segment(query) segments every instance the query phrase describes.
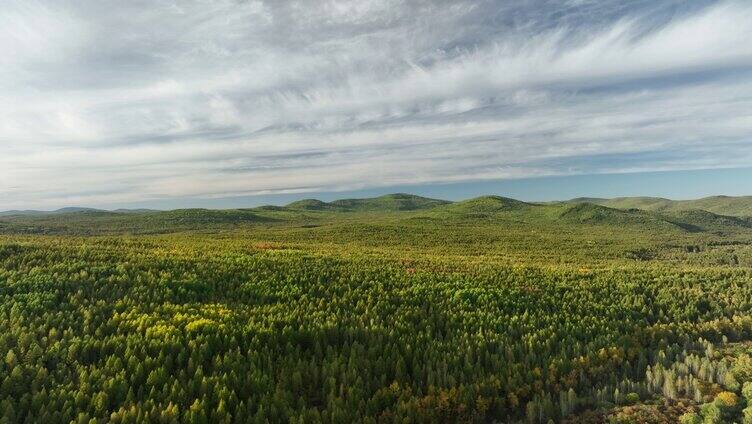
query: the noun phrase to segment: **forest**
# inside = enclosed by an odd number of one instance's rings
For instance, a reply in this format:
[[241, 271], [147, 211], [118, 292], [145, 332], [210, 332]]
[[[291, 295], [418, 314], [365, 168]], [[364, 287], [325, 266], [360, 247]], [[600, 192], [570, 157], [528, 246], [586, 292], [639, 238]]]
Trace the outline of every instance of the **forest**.
[[659, 206], [642, 200], [577, 199], [569, 202], [529, 203], [492, 195], [454, 203], [399, 193], [375, 198], [325, 202], [309, 199], [287, 205], [228, 210], [112, 211], [85, 209], [45, 213], [18, 211], [0, 214], [0, 423], [432, 423], [436, 422], [555, 423], [752, 423], [752, 218], [747, 198]]

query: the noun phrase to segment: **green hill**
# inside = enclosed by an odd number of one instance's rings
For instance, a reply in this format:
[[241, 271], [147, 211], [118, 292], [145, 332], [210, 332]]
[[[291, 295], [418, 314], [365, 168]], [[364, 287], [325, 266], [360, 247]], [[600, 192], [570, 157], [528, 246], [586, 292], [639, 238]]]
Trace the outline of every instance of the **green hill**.
[[9, 210], [0, 212], [0, 217], [5, 217], [26, 216], [36, 216], [45, 214], [45, 212], [33, 210]]
[[178, 210], [153, 212], [142, 214], [142, 218], [145, 222], [157, 224], [172, 225], [187, 225], [191, 226], [200, 225], [225, 224], [238, 224], [270, 221], [268, 217], [263, 217], [249, 210], [240, 209], [220, 210], [198, 209], [180, 209]]
[[610, 199], [592, 198], [579, 198], [570, 200], [569, 203], [581, 203], [586, 202], [619, 209], [640, 209], [650, 211], [664, 212], [693, 210], [702, 210], [721, 215], [734, 216], [752, 216], [752, 196], [737, 197], [723, 196], [713, 196], [700, 199], [690, 200], [672, 200], [663, 198], [649, 197], [623, 197]]
[[[588, 203], [599, 204], [608, 200], [608, 199], [604, 198], [582, 197], [577, 197], [579, 198], [574, 198], [568, 201], [570, 203]], [[560, 203], [558, 202], [553, 202], [556, 203]]]
[[678, 202], [683, 208], [692, 209], [700, 209], [719, 214], [734, 216], [748, 216], [752, 217], [752, 196], [737, 197], [721, 196], [713, 196], [691, 201]]
[[0, 229], [13, 232], [36, 234], [57, 234], [61, 233], [78, 234], [145, 233], [165, 233], [190, 230], [210, 230], [262, 223], [276, 222], [281, 220], [275, 217], [249, 210], [238, 209], [222, 210], [194, 209], [181, 209], [168, 211], [130, 212], [126, 213], [95, 210], [89, 210], [37, 215], [17, 215], [0, 217]]
[[[667, 229], [676, 227], [677, 223], [667, 220], [659, 215], [653, 213], [635, 209], [622, 210], [589, 203], [579, 203], [571, 206], [567, 206], [560, 214], [559, 217], [562, 221], [577, 224], [588, 224], [607, 225], [619, 227], [639, 225], [646, 228], [659, 227]], [[681, 228], [686, 228], [682, 225], [677, 225]]]
[[67, 207], [51, 211], [33, 210], [9, 210], [0, 212], [0, 216], [34, 216], [57, 215], [77, 213], [85, 213], [108, 212], [100, 209], [77, 207]]
[[319, 211], [328, 210], [334, 210], [337, 208], [328, 203], [321, 201], [317, 199], [304, 199], [290, 203], [286, 207], [287, 209], [306, 210], [315, 210]]
[[560, 214], [560, 218], [565, 221], [578, 224], [593, 224], [618, 226], [637, 225], [642, 226], [647, 229], [652, 227], [673, 228], [677, 227], [690, 232], [717, 231], [726, 231], [744, 228], [752, 228], [752, 219], [748, 218], [722, 215], [699, 209], [673, 210], [652, 211], [635, 208], [625, 209], [620, 209], [589, 203], [579, 203], [569, 206]]
[[717, 214], [703, 210], [695, 209], [663, 212], [662, 215], [667, 219], [675, 222], [689, 224], [705, 230], [713, 230], [735, 228], [752, 228], [752, 219], [748, 218], [722, 215]]
[[396, 193], [373, 198], [349, 199], [336, 200], [332, 202], [325, 202], [314, 199], [306, 199], [294, 202], [288, 205], [287, 208], [301, 210], [338, 211], [378, 212], [399, 211], [406, 211], [428, 209], [438, 206], [452, 203], [448, 201], [428, 198], [415, 195], [400, 193]]
[[354, 199], [345, 199], [333, 201], [330, 204], [338, 208], [357, 211], [405, 211], [427, 209], [451, 203], [449, 201], [427, 198], [415, 195], [400, 193], [390, 194], [374, 198]]
[[442, 210], [456, 213], [471, 214], [485, 214], [510, 211], [518, 211], [527, 210], [535, 205], [513, 199], [499, 196], [483, 196], [463, 201], [453, 203], [442, 208]]
[[[648, 228], [661, 228], [677, 227], [689, 232], [706, 232], [727, 233], [736, 229], [747, 229], [752, 228], [752, 219], [742, 215], [734, 216], [711, 212], [707, 209], [691, 208], [691, 206], [703, 206], [709, 209], [722, 210], [741, 211], [737, 208], [732, 209], [718, 203], [717, 198], [710, 198], [693, 201], [673, 201], [668, 199], [645, 197], [634, 197], [630, 198], [601, 199], [593, 198], [580, 198], [553, 205], [566, 205], [567, 209], [560, 214], [561, 219], [568, 222], [578, 224], [593, 224], [623, 226], [630, 225], [638, 225]], [[733, 204], [737, 206], [741, 204], [740, 198], [735, 198], [724, 205]]]
[[613, 208], [622, 209], [637, 209], [653, 211], [659, 211], [670, 210], [675, 207], [675, 202], [669, 199], [652, 197], [621, 197], [623, 198], [605, 199], [596, 200], [591, 203], [593, 203]]
[[[360, 218], [356, 213], [367, 213], [369, 220], [380, 214], [384, 220], [408, 220], [411, 224], [432, 221], [439, 223], [456, 222], [466, 225], [492, 225], [507, 229], [547, 229], [554, 232], [562, 230], [587, 232], [591, 226], [617, 231], [628, 229], [633, 232], [703, 233], [731, 234], [739, 230], [752, 229], [752, 217], [731, 216], [734, 212], [743, 215], [745, 198], [714, 197], [692, 201], [675, 201], [657, 198], [619, 198], [615, 199], [581, 198], [567, 202], [529, 203], [501, 196], [484, 196], [458, 202], [453, 202], [400, 193], [372, 198], [346, 199], [329, 202], [313, 199], [300, 200], [284, 206], [267, 206], [250, 209], [211, 210], [207, 209], [183, 209], [167, 211], [109, 211], [80, 208], [69, 208], [48, 212], [12, 211], [0, 217], [0, 229], [4, 232], [20, 232], [37, 234], [80, 233], [84, 234], [131, 233], [148, 233], [199, 230], [214, 230], [270, 224], [309, 229], [324, 226], [320, 231], [350, 231]], [[730, 210], [732, 214], [714, 212], [707, 209]], [[705, 208], [689, 208], [698, 205]]]

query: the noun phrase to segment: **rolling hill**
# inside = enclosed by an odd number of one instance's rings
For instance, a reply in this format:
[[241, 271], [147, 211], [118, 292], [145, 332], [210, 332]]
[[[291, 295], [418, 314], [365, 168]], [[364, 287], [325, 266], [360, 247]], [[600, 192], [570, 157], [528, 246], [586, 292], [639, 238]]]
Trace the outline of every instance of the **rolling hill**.
[[578, 198], [570, 200], [569, 203], [591, 203], [618, 209], [640, 209], [648, 211], [664, 212], [692, 210], [693, 209], [706, 211], [721, 215], [734, 216], [747, 216], [752, 217], [752, 196], [735, 197], [727, 196], [713, 196], [704, 198], [692, 200], [672, 200], [663, 198], [649, 197], [623, 197], [610, 199], [598, 198]]
[[30, 210], [12, 210], [4, 211], [0, 212], [0, 216], [35, 216], [54, 215], [75, 213], [86, 212], [105, 212], [102, 210], [93, 208], [73, 207], [66, 207], [52, 211]]
[[663, 218], [660, 215], [635, 209], [624, 210], [607, 207], [590, 203], [579, 203], [572, 206], [566, 207], [559, 216], [560, 220], [576, 224], [597, 224], [618, 226], [629, 225], [673, 225]]
[[126, 210], [109, 211], [87, 208], [65, 208], [50, 212], [34, 211], [10, 211], [0, 214], [0, 230], [7, 233], [18, 232], [38, 234], [71, 233], [75, 234], [152, 233], [240, 228], [256, 228], [260, 225], [273, 225], [302, 228], [312, 228], [320, 226], [367, 225], [376, 217], [385, 222], [426, 222], [427, 227], [439, 228], [461, 223], [465, 227], [491, 225], [506, 229], [545, 228], [553, 232], [565, 229], [585, 232], [591, 227], [612, 231], [687, 233], [731, 234], [752, 229], [752, 217], [745, 216], [746, 201], [752, 203], [752, 198], [730, 198], [722, 196], [691, 201], [674, 201], [656, 198], [623, 198], [613, 199], [581, 198], [565, 202], [543, 203], [530, 203], [499, 196], [484, 196], [457, 202], [433, 199], [409, 194], [398, 193], [372, 198], [346, 199], [329, 202], [313, 199], [300, 200], [284, 206], [265, 206], [248, 209], [213, 210], [209, 209], [181, 209], [168, 211]]
[[438, 206], [452, 203], [444, 200], [433, 199], [404, 193], [396, 193], [373, 198], [347, 199], [336, 200], [331, 202], [325, 202], [314, 199], [306, 199], [294, 202], [287, 205], [287, 209], [327, 211], [373, 212], [405, 211], [429, 209]]
[[507, 197], [495, 196], [482, 196], [480, 197], [449, 204], [443, 207], [442, 210], [456, 213], [475, 214], [482, 214], [495, 213], [509, 211], [517, 211], [526, 210], [534, 205]]

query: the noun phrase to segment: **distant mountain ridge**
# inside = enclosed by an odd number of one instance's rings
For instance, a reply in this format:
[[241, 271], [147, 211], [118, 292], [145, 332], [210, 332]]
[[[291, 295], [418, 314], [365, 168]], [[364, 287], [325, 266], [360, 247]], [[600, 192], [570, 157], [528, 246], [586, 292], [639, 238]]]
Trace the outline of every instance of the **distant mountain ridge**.
[[752, 196], [733, 197], [729, 196], [712, 196], [693, 200], [674, 200], [656, 197], [622, 197], [609, 199], [599, 198], [580, 198], [572, 199], [567, 203], [591, 203], [617, 209], [638, 209], [656, 212], [674, 212], [692, 210], [700, 210], [722, 215], [741, 217], [752, 217]]
[[524, 210], [534, 205], [532, 204], [502, 196], [488, 195], [453, 203], [443, 209], [447, 211], [465, 213], [490, 213], [503, 211]]
[[410, 225], [422, 222], [443, 226], [461, 225], [471, 229], [490, 224], [500, 228], [547, 228], [554, 231], [588, 228], [615, 231], [651, 232], [681, 234], [706, 232], [717, 235], [752, 230], [752, 214], [745, 216], [747, 203], [752, 202], [752, 198], [713, 197], [691, 201], [674, 201], [656, 198], [622, 198], [614, 199], [582, 198], [559, 202], [526, 202], [496, 195], [482, 196], [457, 202], [429, 198], [402, 193], [397, 193], [371, 198], [345, 199], [328, 202], [315, 199], [303, 199], [284, 206], [264, 206], [236, 209], [210, 209], [190, 208], [165, 211], [120, 209], [113, 211], [89, 208], [71, 207], [48, 212], [36, 211], [11, 211], [0, 213], [0, 232], [19, 232], [37, 234], [64, 233], [157, 233], [196, 230], [212, 230], [274, 225], [297, 225], [301, 228], [325, 228], [343, 223], [368, 222], [375, 217], [387, 220], [401, 220]]
[[38, 216], [43, 215], [66, 214], [70, 213], [91, 212], [108, 212], [100, 209], [80, 207], [65, 207], [55, 210], [51, 211], [31, 210], [14, 210], [4, 211], [0, 212], [0, 216]]
[[429, 198], [403, 193], [396, 193], [372, 198], [348, 199], [342, 199], [329, 202], [325, 202], [315, 199], [305, 199], [290, 203], [285, 207], [289, 209], [307, 210], [326, 211], [357, 211], [361, 212], [374, 211], [409, 211], [414, 210], [429, 209], [437, 206], [451, 204], [450, 201]]
[[[404, 193], [395, 193], [371, 198], [341, 199], [327, 202], [316, 199], [302, 199], [283, 206], [262, 206], [249, 209], [275, 211], [385, 212], [412, 211], [436, 209], [457, 213], [491, 213], [503, 211], [524, 211], [541, 204], [590, 204], [620, 210], [636, 210], [661, 213], [675, 213], [693, 211], [703, 211], [718, 215], [732, 217], [752, 217], [752, 196], [733, 197], [729, 196], [714, 196], [693, 200], [674, 200], [656, 197], [626, 197], [610, 198], [582, 197], [560, 202], [532, 203], [495, 195], [482, 196], [455, 202]], [[168, 211], [161, 211], [150, 209], [118, 209], [110, 211], [101, 209], [81, 207], [67, 207], [51, 211], [29, 210], [12, 210], [0, 212], [0, 217], [24, 216], [28, 217], [73, 214], [149, 214]], [[603, 216], [607, 212], [591, 210], [587, 212]], [[191, 210], [187, 208], [175, 210]], [[586, 213], [583, 209], [578, 213]]]

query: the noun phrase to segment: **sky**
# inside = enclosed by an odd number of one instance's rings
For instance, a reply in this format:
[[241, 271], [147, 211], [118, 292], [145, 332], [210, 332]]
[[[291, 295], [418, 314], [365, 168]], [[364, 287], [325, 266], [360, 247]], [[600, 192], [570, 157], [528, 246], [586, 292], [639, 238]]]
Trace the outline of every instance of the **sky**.
[[580, 196], [658, 195], [681, 199], [713, 194], [752, 195], [752, 2], [696, 0], [487, 0], [211, 1], [5, 0], [0, 7], [0, 204], [0, 209], [53, 208], [75, 205], [101, 207], [233, 207], [316, 196], [327, 198], [406, 191], [446, 198], [465, 198], [492, 192], [528, 200], [549, 200]]

